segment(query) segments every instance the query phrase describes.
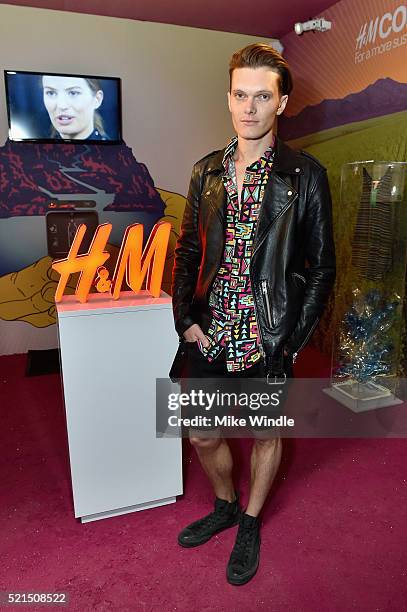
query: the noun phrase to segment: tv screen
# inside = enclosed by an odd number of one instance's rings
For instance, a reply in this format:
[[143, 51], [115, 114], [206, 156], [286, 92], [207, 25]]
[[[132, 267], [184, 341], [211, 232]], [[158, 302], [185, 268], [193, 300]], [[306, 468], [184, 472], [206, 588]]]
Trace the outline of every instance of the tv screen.
[[14, 141], [79, 142], [118, 143], [122, 141], [121, 126], [121, 95], [119, 78], [33, 72], [4, 70], [9, 127], [9, 138]]

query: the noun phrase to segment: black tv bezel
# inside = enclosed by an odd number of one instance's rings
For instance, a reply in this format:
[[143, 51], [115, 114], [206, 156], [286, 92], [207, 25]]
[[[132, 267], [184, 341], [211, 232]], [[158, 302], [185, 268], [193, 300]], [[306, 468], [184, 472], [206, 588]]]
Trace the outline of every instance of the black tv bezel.
[[[82, 145], [91, 143], [101, 145], [112, 145], [123, 144], [122, 117], [122, 106], [121, 83], [121, 78], [117, 77], [75, 74], [66, 72], [60, 73], [44, 71], [43, 72], [12, 69], [4, 69], [3, 73], [4, 79], [6, 98], [7, 115], [8, 121], [8, 138], [10, 142], [29, 143], [66, 144], [71, 144]], [[106, 140], [86, 139], [82, 140], [74, 139], [33, 138], [16, 139], [10, 138], [11, 127], [9, 94], [7, 74], [9, 73], [37, 75], [64, 76], [69, 76], [79, 78], [85, 78], [102, 79], [116, 81], [118, 85], [118, 118], [119, 138], [114, 140]]]

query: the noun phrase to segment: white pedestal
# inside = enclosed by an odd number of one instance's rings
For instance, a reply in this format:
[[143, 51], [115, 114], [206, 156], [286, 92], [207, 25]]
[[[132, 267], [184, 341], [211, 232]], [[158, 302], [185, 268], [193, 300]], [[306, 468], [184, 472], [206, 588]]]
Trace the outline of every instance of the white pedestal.
[[350, 380], [340, 383], [336, 383], [327, 388], [322, 389], [325, 393], [356, 413], [368, 411], [379, 408], [401, 404], [404, 402], [399, 399], [387, 388], [372, 382], [367, 384], [358, 383]]
[[144, 291], [137, 295], [132, 292], [123, 292], [118, 300], [109, 299], [103, 294], [91, 294], [87, 303], [81, 304], [72, 296], [65, 296], [57, 307], [63, 381], [75, 515], [85, 522], [174, 502], [175, 496], [182, 493], [182, 473], [181, 438], [156, 438], [155, 392], [156, 378], [167, 378], [173, 357], [178, 345], [178, 339], [174, 329], [170, 296], [162, 292], [159, 298], [154, 298]]

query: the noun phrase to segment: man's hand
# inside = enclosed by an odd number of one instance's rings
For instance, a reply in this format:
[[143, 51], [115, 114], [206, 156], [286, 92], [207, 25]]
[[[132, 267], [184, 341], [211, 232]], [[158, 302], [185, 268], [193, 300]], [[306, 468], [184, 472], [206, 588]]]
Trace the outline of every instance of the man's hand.
[[[207, 337], [202, 330], [198, 324], [194, 324], [188, 328], [184, 333], [184, 337], [187, 342], [194, 342], [200, 340], [203, 346], [207, 348], [210, 344]], [[288, 352], [284, 348], [284, 357], [288, 356]]]
[[206, 349], [210, 344], [208, 339], [198, 324], [194, 324], [188, 328], [184, 333], [184, 337], [187, 342], [194, 342], [199, 340]]

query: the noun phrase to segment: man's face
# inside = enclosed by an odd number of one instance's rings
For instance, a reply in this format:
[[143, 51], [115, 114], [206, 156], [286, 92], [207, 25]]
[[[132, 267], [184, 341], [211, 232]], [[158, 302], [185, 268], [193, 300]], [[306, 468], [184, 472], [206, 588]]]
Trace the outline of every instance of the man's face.
[[234, 128], [239, 137], [248, 140], [258, 140], [271, 133], [276, 115], [282, 114], [288, 99], [288, 95], [280, 96], [278, 84], [279, 80], [279, 75], [268, 67], [249, 68], [245, 67], [235, 69], [232, 74], [231, 90], [228, 94], [228, 104]]

